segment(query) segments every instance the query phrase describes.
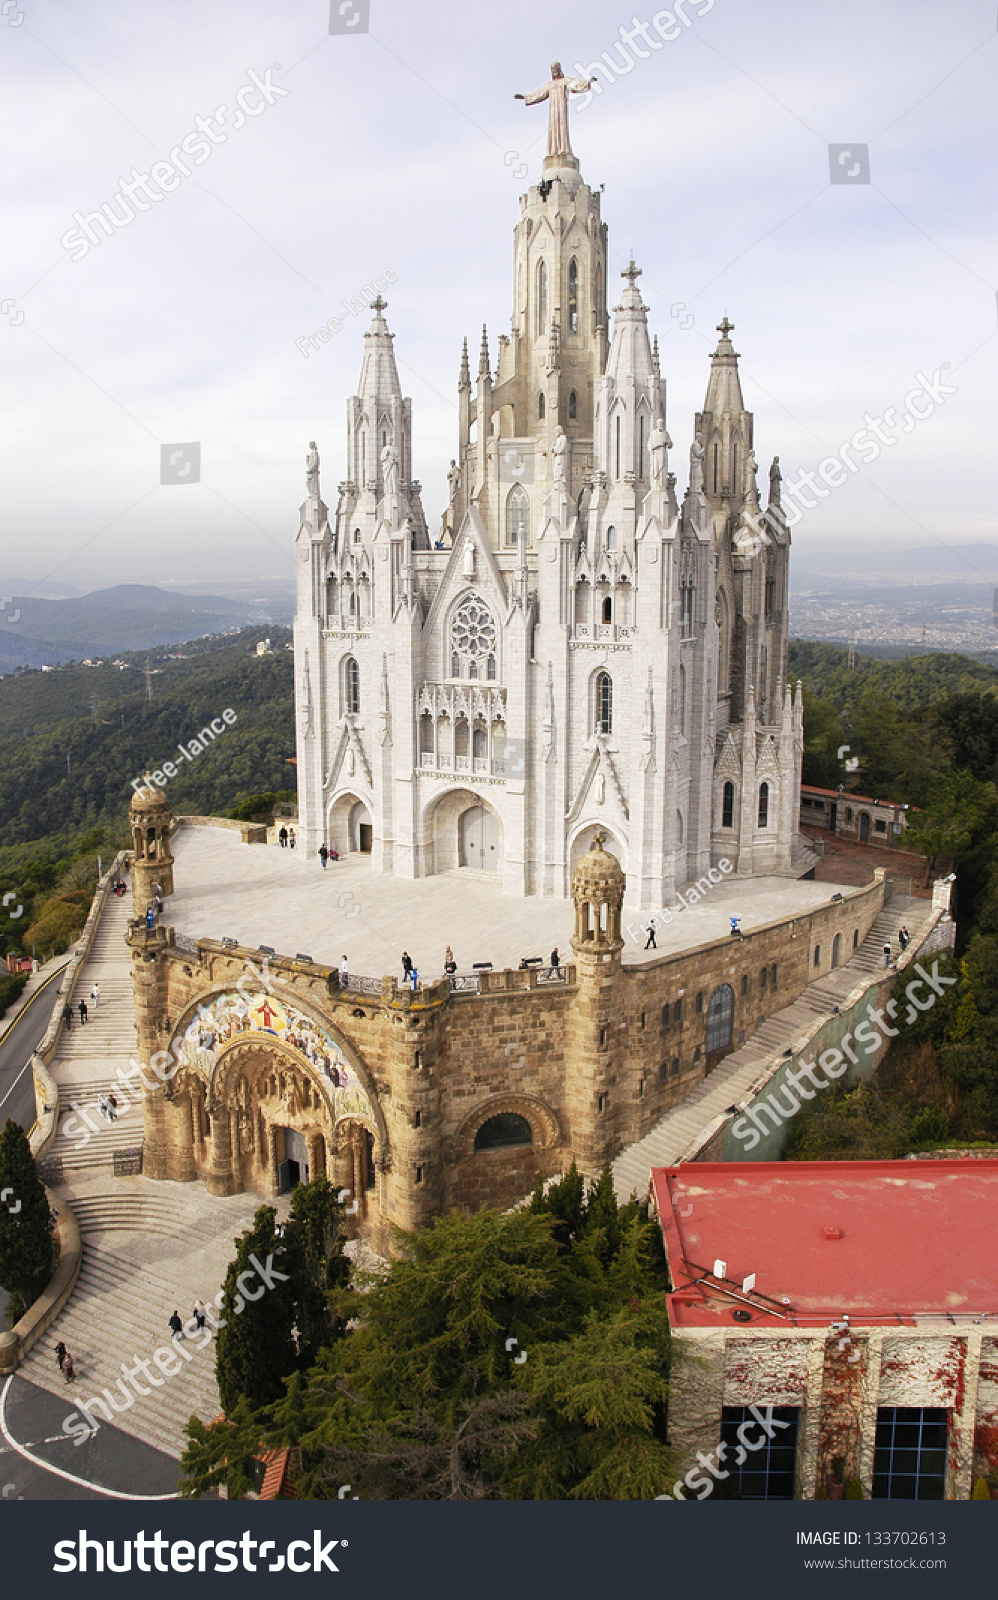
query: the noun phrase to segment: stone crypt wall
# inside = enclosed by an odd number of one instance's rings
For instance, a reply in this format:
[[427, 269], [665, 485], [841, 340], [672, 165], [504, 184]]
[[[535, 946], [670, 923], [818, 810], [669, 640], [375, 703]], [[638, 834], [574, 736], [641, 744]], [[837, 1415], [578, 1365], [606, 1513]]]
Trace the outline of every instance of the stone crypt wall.
[[[421, 986], [416, 994], [391, 979], [352, 979], [342, 990], [335, 969], [278, 955], [265, 960], [260, 953], [133, 922], [130, 931], [140, 1061], [167, 1077], [165, 1084], [146, 1074], [144, 1170], [152, 1178], [205, 1182], [212, 1193], [277, 1193], [285, 1160], [304, 1151], [309, 1176], [324, 1171], [357, 1202], [353, 1225], [383, 1254], [393, 1250], [392, 1227], [415, 1228], [449, 1209], [514, 1204], [543, 1176], [559, 1173], [574, 1159], [589, 1174], [646, 1132], [764, 1017], [790, 1004], [814, 978], [826, 975], [833, 936], [840, 932], [847, 959], [856, 929], [861, 943], [883, 902], [882, 880], [804, 914], [625, 969], [620, 962], [623, 875], [615, 858], [596, 845], [572, 874], [577, 921], [573, 960], [556, 975], [534, 970], [494, 972]], [[707, 1056], [709, 996], [723, 984], [734, 990], [730, 1043]], [[489, 1119], [512, 1114], [529, 1124], [530, 1142], [475, 1149], [476, 1134]]]

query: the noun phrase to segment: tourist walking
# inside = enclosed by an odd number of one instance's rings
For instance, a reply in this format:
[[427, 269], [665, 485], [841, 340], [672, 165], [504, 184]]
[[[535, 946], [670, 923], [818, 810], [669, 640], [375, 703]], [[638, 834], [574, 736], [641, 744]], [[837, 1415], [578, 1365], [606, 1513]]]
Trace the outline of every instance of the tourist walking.
[[88, 1009], [85, 1001], [81, 997], [78, 1007], [81, 1023], [81, 1025], [85, 1025], [88, 1017]]
[[109, 1120], [113, 1123], [117, 1117], [117, 1100], [113, 1093], [108, 1093], [107, 1097], [109, 1110]]
[[411, 975], [413, 964], [410, 956], [407, 951], [403, 951], [401, 961], [403, 972], [403, 982], [408, 981]]
[[279, 831], [279, 843], [281, 847], [286, 848], [288, 841], [288, 831], [286, 826], [282, 826]]
[[65, 1361], [68, 1353], [65, 1344], [60, 1340], [54, 1348], [57, 1358], [59, 1370], [63, 1371]]
[[203, 1301], [199, 1298], [194, 1305], [192, 1315], [198, 1329], [203, 1330], [206, 1323], [206, 1309]]
[[560, 956], [557, 946], [551, 951], [550, 962], [552, 970], [555, 974], [560, 977]]
[[324, 871], [326, 869], [328, 856], [328, 851], [325, 843], [322, 843], [319, 848], [318, 853]]
[[63, 1015], [66, 1031], [71, 1031], [72, 1021], [72, 1008], [68, 1003], [64, 1006]]
[[419, 980], [418, 969], [414, 966], [412, 966], [410, 974], [413, 992], [415, 993], [418, 987], [418, 978]]
[[149, 903], [146, 913], [146, 921], [147, 927], [150, 931], [154, 929], [155, 925], [155, 913], [153, 905]]
[[111, 1122], [110, 1109], [109, 1104], [106, 1096], [103, 1092], [98, 1095], [98, 1109], [103, 1119], [107, 1122]]
[[91, 999], [95, 1012], [98, 1008], [100, 995], [99, 984], [95, 982], [91, 991]]
[[650, 922], [647, 927], [646, 931], [647, 935], [646, 943], [644, 949], [647, 950], [650, 948], [657, 949], [656, 936], [654, 923]]
[[892, 953], [892, 947], [889, 940], [883, 945], [883, 966], [885, 970], [890, 966]]
[[444, 969], [445, 973], [451, 975], [457, 971], [457, 964], [451, 947], [448, 945], [445, 950]]
[[61, 1369], [67, 1382], [72, 1382], [75, 1378], [75, 1367], [73, 1359], [69, 1352], [65, 1351], [64, 1358]]
[[345, 953], [341, 959], [339, 974], [340, 986], [345, 989], [348, 985], [349, 971], [348, 959]]
[[175, 1308], [174, 1312], [169, 1320], [169, 1325], [172, 1331], [172, 1337], [175, 1342], [179, 1341], [183, 1333], [183, 1324], [179, 1315], [179, 1311]]
[[289, 828], [288, 837], [288, 847], [293, 850], [296, 842], [294, 830]]

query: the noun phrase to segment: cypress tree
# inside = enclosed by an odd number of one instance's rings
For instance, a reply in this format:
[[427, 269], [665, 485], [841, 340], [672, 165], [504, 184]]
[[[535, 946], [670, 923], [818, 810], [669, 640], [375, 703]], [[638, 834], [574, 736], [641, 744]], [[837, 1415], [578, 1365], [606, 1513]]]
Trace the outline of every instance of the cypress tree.
[[330, 1293], [346, 1287], [351, 1263], [343, 1254], [342, 1216], [343, 1208], [325, 1175], [295, 1189], [290, 1217], [284, 1232], [287, 1266], [295, 1301], [295, 1336], [299, 1369], [313, 1365], [322, 1349], [345, 1332], [346, 1319], [333, 1313], [329, 1300]]
[[0, 1138], [0, 1190], [9, 1191], [0, 1207], [0, 1284], [11, 1296], [10, 1311], [20, 1313], [31, 1305], [45, 1289], [53, 1273], [55, 1254], [52, 1233], [53, 1222], [45, 1189], [38, 1177], [26, 1134], [19, 1124], [8, 1118]]
[[[216, 1339], [216, 1373], [222, 1406], [228, 1415], [244, 1395], [254, 1408], [269, 1404], [283, 1395], [283, 1381], [296, 1367], [296, 1351], [294, 1338], [295, 1302], [287, 1254], [282, 1240], [276, 1234], [276, 1209], [266, 1205], [257, 1212], [252, 1227], [236, 1241], [236, 1255], [226, 1274], [221, 1311], [226, 1325], [220, 1326]], [[275, 1275], [270, 1288], [265, 1288], [258, 1266]], [[286, 1282], [275, 1276], [284, 1273]]]

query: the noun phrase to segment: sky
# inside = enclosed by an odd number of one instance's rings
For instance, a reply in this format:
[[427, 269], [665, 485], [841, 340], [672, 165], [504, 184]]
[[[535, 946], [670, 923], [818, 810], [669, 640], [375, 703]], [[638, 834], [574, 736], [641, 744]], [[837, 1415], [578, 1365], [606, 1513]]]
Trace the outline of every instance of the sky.
[[[185, 0], [154, 8], [117, 0], [3, 0], [0, 15], [3, 241], [0, 271], [0, 584], [226, 581], [291, 578], [308, 440], [319, 442], [324, 497], [332, 508], [345, 462], [345, 403], [358, 381], [366, 317], [343, 307], [388, 268], [388, 311], [404, 392], [413, 398], [415, 467], [432, 527], [446, 504], [446, 467], [456, 451], [456, 383], [463, 335], [475, 356], [486, 321], [493, 353], [512, 312], [512, 234], [525, 184], [540, 177], [547, 113], [513, 98], [546, 82], [554, 58], [572, 75], [595, 62], [632, 63], [571, 116], [573, 146], [609, 225], [611, 286], [633, 250], [661, 355], [680, 487], [721, 315], [731, 317], [762, 475], [777, 453], [786, 478], [816, 467], [873, 419], [898, 412], [877, 460], [851, 471], [794, 528], [797, 550], [851, 552], [994, 542], [998, 268], [994, 247], [998, 42], [994, 0], [685, 0], [686, 25], [657, 49], [622, 46], [619, 32], [656, 15], [606, 0], [472, 7], [462, 0], [347, 0], [341, 23], [339, 0]], [[186, 175], [114, 232], [82, 252], [73, 218], [115, 201], [120, 179], [166, 159], [190, 134]], [[161, 484], [161, 447], [200, 444], [200, 480]], [[900, 420], [922, 374], [937, 392], [926, 416]], [[344, 327], [305, 358], [297, 343], [340, 311]], [[194, 123], [226, 108], [200, 146]], [[966, 557], [953, 556], [953, 577], [971, 577]]]

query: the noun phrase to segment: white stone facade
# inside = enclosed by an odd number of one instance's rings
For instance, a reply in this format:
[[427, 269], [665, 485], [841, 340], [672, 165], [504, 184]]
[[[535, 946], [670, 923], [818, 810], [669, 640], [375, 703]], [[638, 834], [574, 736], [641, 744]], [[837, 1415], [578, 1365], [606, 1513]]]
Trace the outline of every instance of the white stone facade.
[[523, 197], [514, 242], [515, 297], [511, 333], [501, 336], [494, 374], [485, 330], [474, 388], [465, 347], [459, 377], [459, 440], [440, 534], [428, 531], [411, 458], [411, 401], [403, 398], [382, 299], [374, 302], [357, 394], [348, 401], [348, 466], [332, 524], [319, 494], [317, 454], [312, 450], [299, 532], [295, 668], [300, 832], [305, 849], [370, 850], [377, 869], [409, 878], [462, 868], [499, 875], [508, 894], [568, 896], [571, 870], [601, 827], [627, 872], [627, 904], [637, 910], [655, 909], [724, 856], [743, 874], [794, 874], [803, 711], [786, 682], [790, 536], [780, 510], [778, 461], [771, 471], [766, 536], [760, 541], [751, 416], [744, 408], [729, 323], [722, 322], [703, 410], [696, 415], [690, 485], [680, 505], [669, 465], [664, 383], [632, 262], [610, 327], [607, 306], [607, 229], [573, 154], [547, 156], [542, 179]]

